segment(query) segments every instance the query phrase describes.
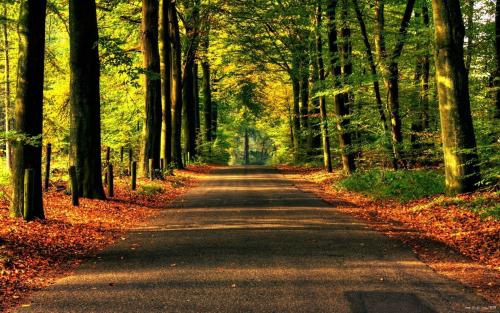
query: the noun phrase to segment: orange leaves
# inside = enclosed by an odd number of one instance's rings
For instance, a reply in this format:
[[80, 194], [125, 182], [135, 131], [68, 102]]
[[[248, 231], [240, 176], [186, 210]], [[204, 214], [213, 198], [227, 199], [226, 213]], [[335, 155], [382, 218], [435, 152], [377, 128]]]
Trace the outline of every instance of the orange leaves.
[[[115, 196], [106, 201], [81, 199], [79, 207], [72, 207], [70, 197], [61, 192], [44, 193], [44, 204], [46, 212], [46, 220], [27, 223], [20, 219], [12, 219], [8, 217], [8, 203], [0, 203], [0, 312], [19, 304], [30, 290], [42, 287], [50, 283], [54, 277], [61, 274], [77, 265], [81, 259], [97, 252], [121, 237], [119, 233], [139, 225], [158, 212], [158, 208], [164, 207], [176, 197], [185, 192], [196, 180], [196, 174], [189, 171], [181, 171], [163, 181], [152, 182], [161, 187], [162, 193], [151, 195], [140, 194], [129, 189], [127, 179], [116, 179], [115, 188]], [[209, 167], [196, 167], [197, 172], [207, 171]], [[138, 185], [152, 183], [140, 179]]]

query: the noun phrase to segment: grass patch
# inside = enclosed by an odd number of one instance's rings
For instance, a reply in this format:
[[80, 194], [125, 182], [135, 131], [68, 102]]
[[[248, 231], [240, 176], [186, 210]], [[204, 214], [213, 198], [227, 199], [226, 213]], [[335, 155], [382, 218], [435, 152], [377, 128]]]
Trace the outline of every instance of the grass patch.
[[145, 195], [154, 195], [165, 192], [164, 188], [158, 185], [151, 184], [147, 184], [139, 187], [138, 194]]
[[456, 198], [449, 200], [445, 200], [440, 204], [446, 207], [449, 206], [458, 206], [464, 209], [467, 209], [479, 215], [483, 219], [492, 218], [496, 220], [500, 220], [500, 204], [497, 197], [490, 197], [480, 196], [474, 199], [462, 199]]
[[444, 193], [445, 189], [443, 176], [440, 172], [425, 170], [387, 171], [376, 169], [365, 171], [359, 171], [350, 176], [343, 179], [339, 182], [339, 186], [348, 190], [362, 193], [376, 199], [393, 199], [401, 202], [405, 202], [437, 194]]

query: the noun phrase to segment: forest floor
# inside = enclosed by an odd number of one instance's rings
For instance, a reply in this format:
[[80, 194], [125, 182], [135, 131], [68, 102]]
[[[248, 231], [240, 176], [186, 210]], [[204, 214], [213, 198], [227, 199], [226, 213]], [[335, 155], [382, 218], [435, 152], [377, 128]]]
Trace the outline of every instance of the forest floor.
[[177, 197], [183, 194], [197, 183], [197, 178], [209, 171], [209, 166], [190, 166], [187, 170], [176, 171], [175, 176], [168, 177], [163, 181], [138, 180], [138, 191], [130, 191], [129, 177], [115, 178], [115, 196], [107, 201], [80, 199], [80, 207], [71, 206], [71, 197], [65, 194], [63, 182], [56, 182], [49, 192], [44, 193], [44, 201], [46, 220], [27, 222], [20, 219], [8, 218], [8, 201], [5, 199], [0, 201], [0, 312], [5, 312], [22, 303], [32, 291], [42, 288], [52, 283], [55, 279], [71, 272], [85, 259], [94, 255], [114, 242], [124, 239], [123, 235], [125, 231], [141, 226], [151, 217]]
[[286, 166], [280, 166], [279, 170], [287, 178], [292, 180], [299, 189], [315, 194], [327, 202], [334, 204], [340, 211], [360, 218], [376, 229], [391, 237], [399, 239], [412, 248], [418, 258], [438, 273], [471, 287], [478, 293], [496, 304], [500, 304], [500, 221], [492, 217], [484, 218], [480, 214], [472, 212], [465, 204], [481, 198], [498, 203], [498, 194], [494, 192], [480, 192], [453, 197], [437, 195], [403, 203], [395, 200], [376, 200], [364, 195], [339, 188], [338, 184], [342, 177], [340, 173], [327, 173], [320, 169]]

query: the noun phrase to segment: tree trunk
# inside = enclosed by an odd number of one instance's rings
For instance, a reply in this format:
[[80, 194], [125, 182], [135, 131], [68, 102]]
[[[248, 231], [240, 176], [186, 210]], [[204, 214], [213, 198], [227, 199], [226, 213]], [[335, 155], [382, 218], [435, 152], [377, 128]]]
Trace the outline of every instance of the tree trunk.
[[195, 129], [196, 139], [198, 139], [198, 135], [200, 134], [201, 125], [200, 116], [200, 99], [199, 94], [200, 90], [199, 85], [199, 66], [198, 62], [195, 61], [193, 69], [193, 74], [194, 94], [195, 122]]
[[300, 116], [300, 80], [295, 77], [292, 77], [293, 102], [293, 114], [294, 146], [294, 161], [296, 162], [300, 159], [301, 151], [302, 145], [301, 147], [301, 142], [300, 137], [301, 139]]
[[476, 184], [480, 179], [478, 160], [475, 137], [470, 108], [469, 83], [467, 71], [465, 67], [463, 46], [464, 36], [464, 29], [459, 0], [433, 0], [433, 16], [435, 27], [436, 57], [435, 56], [437, 89], [438, 93], [445, 167], [446, 187], [448, 193], [453, 194], [472, 191], [476, 188]]
[[315, 43], [312, 39], [311, 44], [310, 50], [311, 56], [311, 68], [310, 83], [312, 95], [311, 96], [311, 104], [309, 108], [309, 128], [308, 145], [310, 150], [309, 153], [312, 157], [319, 155], [319, 151], [322, 145], [320, 116], [320, 98], [316, 94], [318, 91], [320, 86], [319, 77], [319, 70], [315, 48], [316, 50]]
[[160, 157], [161, 141], [162, 114], [161, 91], [160, 61], [158, 41], [158, 30], [159, 4], [158, 0], [142, 0], [142, 34], [141, 36], [142, 42], [143, 64], [145, 72], [145, 107], [146, 117], [144, 125], [144, 142], [142, 154], [141, 170], [144, 177], [150, 176], [148, 163], [149, 159], [153, 159], [153, 168], [158, 170]]
[[172, 112], [173, 117], [172, 128], [172, 133], [173, 143], [172, 148], [173, 160], [177, 168], [183, 168], [181, 140], [182, 116], [182, 108], [183, 104], [182, 93], [182, 77], [181, 54], [181, 46], [177, 13], [176, 8], [176, 1], [169, 1], [168, 13], [170, 24], [169, 31], [172, 42], [172, 61], [171, 82]]
[[[328, 123], [328, 118], [326, 106], [326, 97], [323, 95], [319, 97], [319, 102], [321, 122], [321, 128], [323, 148], [323, 157], [325, 169], [329, 172], [333, 170], [332, 166], [330, 146], [330, 141]], [[323, 57], [323, 41], [321, 36], [322, 20], [322, 0], [319, 0], [316, 13], [316, 47], [318, 70], [318, 76], [321, 87], [322, 90], [325, 86], [324, 87], [325, 76], [325, 69]]]
[[359, 24], [364, 45], [368, 60], [371, 73], [373, 77], [373, 86], [377, 107], [379, 113], [380, 119], [384, 133], [385, 135], [388, 131], [387, 120], [383, 105], [380, 89], [377, 70], [371, 46], [363, 16], [359, 6], [358, 0], [353, 0], [354, 7], [357, 19]]
[[[430, 65], [430, 56], [428, 50], [428, 43], [427, 41], [423, 47], [419, 42], [417, 45], [417, 51], [424, 50], [417, 58], [417, 62], [415, 74], [415, 85], [418, 86], [419, 94], [419, 99], [417, 107], [413, 109], [416, 113], [415, 119], [412, 122], [411, 128], [412, 132], [410, 139], [414, 151], [421, 150], [423, 146], [421, 140], [422, 132], [429, 128], [429, 87]], [[422, 18], [422, 25], [425, 32], [420, 32], [416, 35], [422, 35], [425, 39], [429, 28], [429, 12], [426, 4], [422, 5], [421, 16], [417, 10], [415, 13], [415, 19]]]
[[188, 64], [186, 64], [184, 68], [183, 81], [183, 106], [184, 104], [183, 112], [185, 113], [183, 117], [184, 129], [183, 127], [184, 132], [185, 148], [186, 152], [189, 153], [189, 160], [194, 160], [196, 153], [196, 137], [195, 104], [195, 96], [193, 71], [194, 65], [194, 60], [188, 60]]
[[217, 137], [218, 125], [218, 104], [216, 101], [212, 101], [212, 140], [215, 141]]
[[416, 0], [408, 0], [405, 9], [396, 41], [395, 47], [389, 59], [386, 60], [385, 42], [383, 37], [384, 19], [384, 5], [383, 0], [376, 0], [375, 14], [377, 22], [376, 43], [380, 63], [386, 63], [384, 66], [384, 79], [388, 94], [387, 98], [388, 100], [387, 104], [390, 115], [391, 127], [391, 134], [393, 150], [393, 166], [396, 170], [400, 165], [405, 168], [406, 164], [401, 152], [403, 141], [401, 118], [399, 112], [399, 72], [398, 61], [403, 49], [412, 12]]
[[500, 119], [500, 0], [496, 0], [495, 21], [495, 33], [496, 37], [495, 44], [495, 54], [497, 65], [496, 63], [497, 68], [494, 82], [495, 90], [495, 109], [494, 116], [496, 119]]
[[26, 169], [33, 169], [33, 201], [30, 210], [35, 218], [44, 219], [44, 214], [42, 196], [42, 177], [41, 173], [42, 153], [42, 147], [41, 143], [43, 116], [44, 55], [45, 47], [45, 34], [46, 0], [23, 0], [21, 4], [21, 10], [19, 18], [18, 34], [20, 39], [18, 67], [18, 82], [15, 111], [16, 115], [15, 129], [18, 133], [26, 136], [30, 139], [37, 139], [37, 144], [23, 141], [16, 141], [13, 146], [14, 152], [12, 179], [13, 196], [10, 211], [11, 217], [21, 217], [25, 209], [24, 206], [24, 177]]
[[467, 3], [468, 3], [467, 22], [467, 43], [465, 61], [465, 66], [468, 72], [469, 72], [472, 61], [473, 48], [474, 42], [474, 8], [475, 0], [468, 0]]
[[199, 0], [190, 1], [190, 16], [186, 17], [186, 21], [184, 25], [186, 29], [187, 42], [185, 54], [183, 77], [183, 109], [185, 113], [183, 117], [184, 127], [184, 131], [185, 149], [189, 156], [190, 161], [195, 159], [197, 150], [196, 147], [196, 140], [197, 136], [196, 129], [196, 103], [194, 75], [195, 60], [199, 42], [199, 1]]
[[[8, 28], [6, 20], [2, 25], [3, 30], [4, 48], [5, 68], [4, 66], [5, 92], [5, 105], [4, 109], [5, 117], [5, 131], [7, 135], [11, 129], [11, 100], [10, 77], [10, 57], [9, 52], [10, 46], [8, 36]], [[12, 168], [12, 163], [11, 156], [12, 158], [11, 144], [7, 137], [5, 143], [6, 167], [10, 172]], [[4, 1], [3, 6], [3, 13], [5, 18], [7, 18], [7, 1]]]
[[70, 0], [69, 5], [71, 89], [70, 87], [71, 119], [70, 135], [71, 141], [71, 154], [72, 164], [76, 166], [79, 186], [78, 191], [81, 197], [100, 199], [106, 199], [102, 185], [101, 166], [101, 155], [100, 92], [99, 85], [100, 67], [98, 49], [98, 33], [95, 0]]
[[244, 138], [244, 163], [245, 165], [249, 165], [249, 138], [248, 129], [245, 129]]
[[172, 162], [172, 98], [171, 85], [172, 51], [172, 46], [169, 31], [168, 0], [161, 0], [160, 17], [160, 51], [162, 87], [162, 122], [161, 157], [166, 161], [166, 165], [169, 166]]
[[[335, 94], [335, 113], [338, 119], [337, 126], [339, 133], [339, 141], [340, 145], [343, 169], [346, 174], [350, 174], [355, 170], [354, 155], [351, 148], [351, 137], [349, 129], [349, 117], [348, 100], [344, 93]], [[340, 57], [338, 43], [336, 20], [336, 11], [338, 0], [330, 0], [327, 10], [329, 20], [328, 31], [329, 50], [331, 62], [331, 73], [334, 80], [335, 88], [339, 90], [342, 86], [342, 67], [340, 63]]]
[[310, 152], [311, 144], [310, 132], [309, 117], [309, 78], [310, 74], [309, 67], [310, 65], [309, 58], [306, 52], [303, 52], [300, 62], [300, 78], [299, 83], [300, 105], [300, 130], [301, 134], [300, 139], [301, 145], [308, 154]]
[[212, 106], [211, 85], [211, 81], [210, 65], [207, 60], [202, 61], [203, 81], [203, 93], [204, 109], [205, 131], [205, 140], [207, 143], [212, 141]]

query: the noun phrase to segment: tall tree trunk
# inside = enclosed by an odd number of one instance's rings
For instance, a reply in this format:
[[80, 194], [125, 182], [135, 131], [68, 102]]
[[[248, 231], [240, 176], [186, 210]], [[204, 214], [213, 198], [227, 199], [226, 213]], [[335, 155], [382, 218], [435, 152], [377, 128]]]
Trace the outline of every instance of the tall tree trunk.
[[311, 141], [310, 133], [309, 116], [309, 76], [310, 72], [309, 69], [310, 64], [309, 57], [304, 51], [304, 55], [301, 56], [300, 65], [300, 78], [299, 83], [300, 105], [300, 116], [301, 138], [301, 146], [305, 148], [305, 151], [309, 153], [311, 146], [310, 147]]
[[468, 0], [467, 3], [468, 3], [467, 22], [467, 43], [465, 59], [465, 66], [468, 72], [470, 68], [472, 62], [472, 58], [474, 42], [474, 31], [475, 33], [474, 24], [474, 8], [475, 0]]
[[216, 101], [212, 101], [212, 139], [214, 142], [217, 138], [218, 124], [218, 104]]
[[[2, 27], [3, 29], [4, 49], [5, 67], [4, 66], [5, 102], [4, 112], [5, 118], [5, 131], [7, 135], [11, 129], [11, 100], [10, 77], [10, 58], [9, 51], [10, 47], [8, 35], [8, 29], [7, 22], [4, 22]], [[6, 167], [10, 172], [12, 168], [12, 153], [11, 144], [7, 137], [5, 143]], [[3, 6], [3, 12], [5, 19], [8, 15], [7, 5], [7, 1], [4, 1]]]
[[309, 113], [309, 128], [308, 145], [310, 148], [309, 154], [313, 157], [317, 155], [322, 146], [321, 128], [320, 117], [320, 98], [316, 95], [320, 88], [319, 73], [319, 68], [317, 60], [315, 42], [314, 40], [311, 40], [310, 50], [311, 60], [311, 68], [310, 83], [312, 95], [310, 96], [311, 100], [308, 115]]
[[162, 118], [161, 87], [160, 62], [158, 40], [158, 30], [159, 4], [158, 0], [143, 0], [142, 5], [142, 42], [143, 64], [146, 73], [145, 78], [145, 104], [146, 118], [144, 126], [144, 144], [142, 154], [141, 170], [145, 177], [150, 177], [149, 168], [149, 160], [153, 159], [153, 169], [160, 169], [160, 163], [161, 136]]
[[248, 129], [245, 129], [244, 138], [244, 163], [245, 165], [249, 165], [249, 138]]
[[478, 160], [475, 137], [470, 108], [469, 83], [467, 71], [465, 67], [463, 46], [464, 38], [464, 29], [459, 0], [432, 0], [435, 29], [436, 57], [435, 56], [437, 89], [438, 93], [445, 167], [446, 187], [448, 193], [453, 194], [471, 191], [475, 189], [475, 185], [480, 179]]
[[495, 89], [495, 109], [494, 116], [496, 119], [500, 119], [500, 0], [496, 0], [495, 21], [495, 33], [496, 37], [495, 44], [495, 55], [497, 64], [495, 65], [497, 66], [496, 70], [494, 83]]
[[197, 136], [196, 119], [196, 102], [194, 76], [195, 59], [199, 44], [199, 30], [200, 14], [199, 10], [200, 0], [193, 0], [189, 2], [190, 15], [185, 20], [185, 24], [187, 41], [185, 55], [183, 78], [183, 102], [185, 115], [183, 121], [185, 126], [184, 129], [185, 151], [188, 152], [190, 160], [194, 160], [196, 156], [196, 140]]
[[[351, 148], [351, 136], [349, 130], [349, 110], [347, 106], [345, 94], [343, 93], [335, 94], [335, 111], [338, 120], [337, 125], [339, 132], [339, 141], [340, 145], [343, 169], [346, 174], [350, 174], [355, 170], [354, 155]], [[330, 0], [327, 10], [329, 20], [328, 31], [329, 50], [331, 62], [331, 72], [334, 80], [335, 88], [338, 89], [342, 87], [342, 67], [340, 63], [340, 57], [338, 44], [336, 11], [338, 0]]]
[[353, 0], [354, 7], [356, 15], [360, 28], [368, 60], [371, 73], [373, 77], [373, 86], [377, 107], [379, 114], [384, 134], [388, 132], [387, 120], [383, 105], [380, 89], [380, 83], [379, 83], [377, 70], [371, 46], [363, 16], [359, 6], [358, 0]]
[[[418, 86], [419, 94], [419, 99], [418, 104], [414, 111], [416, 112], [415, 118], [412, 122], [411, 128], [412, 132], [410, 139], [414, 152], [422, 149], [421, 133], [429, 128], [429, 87], [430, 65], [429, 45], [427, 41], [423, 46], [419, 42], [416, 49], [420, 54], [418, 55], [415, 73], [415, 85]], [[422, 18], [422, 24], [425, 32], [419, 32], [417, 36], [426, 38], [427, 33], [429, 29], [429, 12], [426, 4], [424, 4], [421, 10], [421, 14], [417, 10], [415, 13], [415, 19]]]
[[198, 139], [198, 135], [200, 132], [201, 127], [200, 114], [200, 99], [199, 94], [200, 90], [199, 85], [199, 65], [197, 61], [195, 61], [193, 69], [194, 96], [194, 100], [195, 106], [194, 104], [195, 112], [195, 126], [196, 130], [195, 132], [197, 136], [196, 139]]
[[[342, 63], [342, 83], [347, 90], [343, 94], [344, 100], [344, 105], [348, 113], [346, 115], [352, 114], [354, 99], [354, 95], [350, 86], [353, 72], [352, 53], [352, 48], [351, 31], [349, 23], [348, 8], [348, 4], [347, 0], [342, 0], [341, 15], [341, 26], [340, 39], [342, 43], [340, 47], [340, 52]], [[355, 152], [352, 146], [352, 140], [350, 137], [349, 139], [351, 147], [347, 153], [348, 155], [349, 169], [348, 173], [352, 173], [356, 169], [354, 159]], [[350, 122], [350, 117], [344, 118], [345, 128], [350, 134], [349, 126]]]
[[291, 80], [292, 84], [293, 100], [293, 123], [294, 137], [293, 135], [294, 143], [294, 160], [296, 163], [300, 159], [301, 151], [301, 139], [300, 104], [300, 89], [299, 68], [299, 62], [296, 56], [293, 56], [292, 69], [290, 75]]
[[190, 59], [184, 67], [183, 82], [183, 99], [184, 111], [185, 113], [183, 117], [184, 130], [185, 150], [189, 155], [189, 160], [194, 160], [196, 153], [196, 132], [195, 109], [195, 98], [193, 70], [194, 66], [194, 59]]
[[203, 93], [204, 109], [205, 131], [205, 142], [212, 142], [212, 107], [211, 84], [211, 80], [210, 65], [207, 60], [202, 60], [203, 82]]
[[33, 206], [31, 210], [35, 218], [44, 219], [44, 214], [42, 196], [42, 177], [41, 173], [42, 153], [41, 141], [43, 117], [44, 56], [45, 40], [46, 0], [22, 0], [21, 5], [21, 12], [19, 17], [18, 34], [20, 39], [18, 67], [18, 82], [15, 111], [16, 115], [15, 130], [20, 134], [27, 136], [31, 139], [39, 138], [37, 144], [24, 141], [15, 141], [13, 147], [14, 157], [13, 161], [12, 183], [13, 193], [10, 213], [11, 217], [21, 217], [24, 211], [24, 177], [26, 169], [33, 169], [34, 173]]
[[69, 0], [70, 55], [71, 83], [70, 92], [71, 114], [70, 136], [71, 140], [71, 162], [77, 168], [78, 191], [81, 196], [86, 198], [105, 199], [102, 183], [101, 168], [101, 136], [100, 113], [100, 91], [99, 87], [100, 67], [98, 49], [98, 33], [95, 0]]
[[396, 170], [399, 166], [406, 167], [406, 162], [403, 157], [401, 152], [403, 141], [401, 118], [399, 112], [399, 69], [398, 60], [402, 52], [406, 39], [409, 23], [413, 9], [416, 0], [408, 0], [405, 9], [396, 41], [395, 47], [391, 55], [387, 59], [384, 37], [384, 4], [383, 0], [376, 0], [375, 15], [377, 21], [376, 32], [376, 43], [379, 59], [384, 65], [384, 79], [388, 94], [387, 98], [388, 100], [387, 104], [390, 115], [391, 127], [391, 134], [393, 150], [393, 166]]
[[168, 0], [161, 0], [160, 17], [160, 51], [161, 67], [160, 65], [162, 84], [161, 86], [162, 90], [162, 125], [161, 148], [161, 152], [160, 156], [165, 160], [167, 167], [172, 163], [172, 124], [171, 79], [172, 57], [172, 50], [171, 39], [169, 35], [169, 27], [168, 6], [169, 8]]
[[172, 57], [171, 80], [171, 92], [172, 114], [173, 118], [172, 125], [172, 135], [173, 141], [172, 148], [173, 160], [177, 168], [183, 168], [181, 140], [182, 122], [182, 108], [183, 104], [182, 93], [182, 75], [181, 52], [181, 46], [177, 13], [176, 6], [176, 1], [169, 1], [168, 11], [168, 15], [170, 23], [169, 31], [172, 44]]
[[[323, 149], [323, 157], [325, 169], [329, 172], [333, 170], [332, 166], [330, 146], [330, 141], [328, 123], [328, 118], [326, 106], [326, 97], [323, 95], [319, 97], [319, 102], [321, 122], [321, 126]], [[322, 89], [324, 88], [325, 76], [325, 69], [323, 57], [323, 41], [321, 36], [322, 22], [322, 0], [318, 0], [318, 4], [316, 14], [316, 47], [318, 70], [318, 76], [320, 84]]]

